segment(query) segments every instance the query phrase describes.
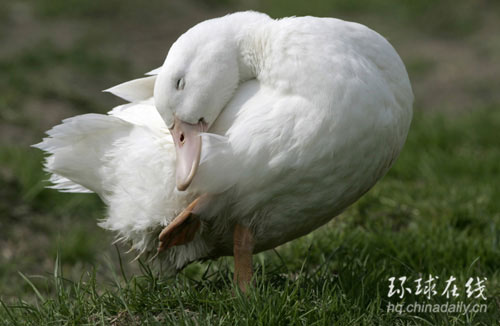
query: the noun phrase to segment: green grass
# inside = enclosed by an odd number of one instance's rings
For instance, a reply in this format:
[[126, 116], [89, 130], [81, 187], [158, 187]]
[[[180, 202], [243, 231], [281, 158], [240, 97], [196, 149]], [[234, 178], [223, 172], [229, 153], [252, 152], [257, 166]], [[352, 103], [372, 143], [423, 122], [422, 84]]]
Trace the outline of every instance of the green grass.
[[[165, 278], [158, 269], [142, 263], [142, 272], [133, 275], [126, 271], [128, 263], [123, 261], [124, 270], [112, 265], [105, 270], [109, 277], [100, 281], [94, 268], [88, 266], [79, 277], [65, 277], [63, 265], [75, 255], [80, 259], [92, 260], [92, 251], [69, 254], [64, 250], [77, 251], [87, 246], [84, 235], [76, 233], [60, 240], [60, 252], [53, 273], [34, 278], [18, 276], [16, 282], [24, 285], [25, 292], [16, 299], [12, 297], [3, 300], [0, 317], [5, 325], [72, 325], [77, 324], [120, 325], [145, 324], [228, 325], [349, 325], [495, 325], [500, 318], [499, 308], [500, 302], [500, 149], [496, 131], [500, 121], [500, 109], [491, 108], [449, 116], [438, 114], [417, 114], [404, 150], [395, 166], [383, 180], [357, 203], [326, 226], [311, 234], [272, 251], [255, 256], [255, 287], [245, 296], [236, 291], [232, 283], [232, 261], [228, 257], [211, 263], [193, 264], [175, 277]], [[412, 282], [420, 277], [428, 278], [430, 274], [439, 276], [438, 290], [443, 291], [445, 280], [454, 275], [461, 292], [469, 277], [487, 277], [486, 290], [487, 300], [469, 299], [463, 294], [448, 302], [487, 303], [487, 313], [405, 313], [401, 314], [387, 312], [387, 303], [428, 302], [421, 296], [407, 295], [402, 299], [387, 296], [390, 277], [406, 276]], [[60, 194], [37, 187], [39, 175], [19, 179], [22, 196], [37, 203], [39, 196], [45, 196], [39, 209], [45, 213], [60, 206]], [[79, 203], [65, 210], [87, 210], [90, 215], [96, 216], [101, 208], [91, 201]], [[430, 303], [447, 303], [447, 299], [439, 294], [431, 298]], [[37, 170], [31, 166], [25, 170]]]

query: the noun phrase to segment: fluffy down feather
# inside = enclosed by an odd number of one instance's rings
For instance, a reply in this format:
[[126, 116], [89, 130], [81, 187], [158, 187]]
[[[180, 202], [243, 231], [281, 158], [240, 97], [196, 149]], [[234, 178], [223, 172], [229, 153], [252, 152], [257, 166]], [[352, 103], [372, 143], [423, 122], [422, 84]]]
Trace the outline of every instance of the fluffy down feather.
[[[51, 154], [46, 158], [45, 168], [51, 175], [52, 188], [67, 192], [96, 192], [108, 206], [108, 216], [99, 223], [101, 227], [116, 232], [118, 240], [129, 242], [132, 248], [141, 254], [155, 252], [158, 234], [162, 227], [166, 225], [194, 199], [194, 192], [178, 192], [175, 186], [175, 149], [169, 132], [152, 103], [152, 99], [145, 101], [123, 105], [115, 108], [108, 115], [88, 114], [67, 119], [47, 132], [49, 136], [40, 143], [34, 146]], [[165, 254], [167, 268], [181, 268], [187, 260], [192, 261], [207, 251], [202, 242], [195, 241], [181, 248], [173, 248]], [[212, 147], [207, 144], [203, 156], [203, 165], [212, 165], [206, 153]], [[225, 143], [223, 137], [217, 136], [216, 145], [223, 151], [228, 151], [221, 144]], [[213, 137], [207, 133], [206, 138]]]

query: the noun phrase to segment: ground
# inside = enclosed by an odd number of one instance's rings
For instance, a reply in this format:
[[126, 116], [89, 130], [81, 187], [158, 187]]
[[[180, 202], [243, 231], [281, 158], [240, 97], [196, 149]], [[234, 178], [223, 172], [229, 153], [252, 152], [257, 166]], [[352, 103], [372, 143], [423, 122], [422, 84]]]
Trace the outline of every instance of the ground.
[[[500, 203], [500, 148], [497, 143], [500, 120], [500, 42], [496, 31], [500, 31], [500, 6], [492, 1], [432, 1], [408, 2], [368, 0], [353, 2], [344, 0], [307, 2], [295, 1], [149, 1], [146, 5], [131, 1], [92, 2], [73, 0], [6, 1], [0, 4], [0, 190], [0, 322], [7, 324], [159, 324], [173, 321], [188, 324], [377, 324], [405, 324], [496, 325], [500, 317]], [[160, 66], [173, 40], [196, 22], [235, 10], [249, 8], [263, 10], [275, 17], [309, 14], [338, 17], [364, 23], [386, 36], [399, 52], [408, 69], [416, 97], [414, 121], [405, 148], [392, 170], [377, 186], [344, 213], [314, 233], [256, 257], [256, 286], [249, 296], [241, 296], [231, 287], [231, 259], [192, 265], [174, 279], [159, 277], [158, 270], [126, 253], [126, 247], [113, 247], [113, 235], [97, 228], [105, 208], [95, 195], [62, 194], [46, 188], [46, 177], [41, 168], [42, 154], [28, 145], [38, 142], [45, 131], [66, 117], [89, 112], [105, 112], [121, 101], [99, 91]], [[420, 302], [448, 303], [441, 294], [449, 277], [456, 277], [460, 295], [449, 302], [486, 303], [487, 313], [408, 313], [386, 312], [389, 304]], [[421, 277], [426, 280], [437, 275], [439, 293], [429, 299], [410, 293], [389, 296], [390, 277], [407, 277], [409, 285]], [[472, 277], [486, 278], [485, 298], [467, 298], [465, 284]]]

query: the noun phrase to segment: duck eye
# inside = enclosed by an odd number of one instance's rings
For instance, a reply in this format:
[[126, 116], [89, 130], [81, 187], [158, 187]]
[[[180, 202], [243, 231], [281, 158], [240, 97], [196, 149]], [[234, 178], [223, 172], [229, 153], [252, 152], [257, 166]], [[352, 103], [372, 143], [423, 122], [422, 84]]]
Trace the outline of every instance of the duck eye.
[[176, 85], [176, 89], [179, 90], [180, 90], [184, 89], [185, 83], [184, 78], [179, 78], [177, 81]]

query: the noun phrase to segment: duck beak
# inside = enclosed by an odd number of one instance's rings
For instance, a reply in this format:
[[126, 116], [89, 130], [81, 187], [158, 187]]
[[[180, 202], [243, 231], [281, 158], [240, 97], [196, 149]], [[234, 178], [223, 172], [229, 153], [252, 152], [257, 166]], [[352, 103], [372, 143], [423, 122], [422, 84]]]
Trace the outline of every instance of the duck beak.
[[195, 175], [200, 161], [202, 141], [201, 137], [201, 133], [205, 131], [206, 127], [206, 122], [201, 121], [196, 124], [190, 124], [180, 120], [175, 116], [174, 125], [170, 130], [174, 141], [177, 159], [176, 172], [176, 186], [179, 191], [183, 191], [187, 189]]

